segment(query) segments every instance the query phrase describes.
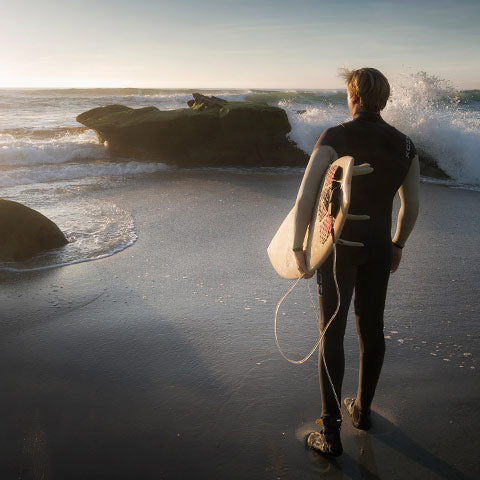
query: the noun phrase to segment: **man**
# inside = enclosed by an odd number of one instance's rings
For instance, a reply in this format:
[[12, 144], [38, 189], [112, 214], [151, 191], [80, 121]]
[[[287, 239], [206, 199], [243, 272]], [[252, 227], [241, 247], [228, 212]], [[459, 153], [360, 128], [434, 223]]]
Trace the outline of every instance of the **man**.
[[[293, 248], [299, 269], [307, 278], [314, 274], [307, 271], [303, 246], [303, 240], [312, 212], [313, 203], [323, 174], [328, 165], [338, 157], [349, 155], [353, 157], [356, 165], [368, 162], [374, 169], [371, 174], [355, 177], [352, 182], [349, 214], [370, 215], [367, 221], [346, 220], [341, 239], [364, 243], [364, 247], [337, 246], [336, 274], [340, 291], [340, 305], [338, 313], [326, 332], [321, 345], [319, 363], [322, 404], [321, 431], [311, 433], [307, 440], [309, 446], [324, 454], [338, 456], [343, 450], [340, 437], [341, 415], [338, 401], [340, 397], [344, 371], [343, 341], [348, 311], [353, 292], [357, 331], [359, 336], [360, 356], [358, 390], [355, 399], [344, 399], [354, 427], [365, 430], [371, 427], [370, 410], [383, 362], [385, 347], [383, 331], [383, 315], [389, 275], [397, 270], [402, 256], [402, 250], [415, 223], [418, 212], [419, 162], [414, 145], [409, 138], [385, 122], [380, 115], [390, 95], [390, 85], [382, 73], [372, 68], [363, 68], [344, 73], [348, 96], [348, 107], [353, 120], [328, 129], [319, 137], [306, 170], [296, 201], [295, 235]], [[333, 255], [316, 271], [319, 294], [324, 310], [322, 330], [335, 311], [338, 299], [333, 272]], [[395, 236], [391, 240], [392, 204], [398, 190], [401, 202]]]

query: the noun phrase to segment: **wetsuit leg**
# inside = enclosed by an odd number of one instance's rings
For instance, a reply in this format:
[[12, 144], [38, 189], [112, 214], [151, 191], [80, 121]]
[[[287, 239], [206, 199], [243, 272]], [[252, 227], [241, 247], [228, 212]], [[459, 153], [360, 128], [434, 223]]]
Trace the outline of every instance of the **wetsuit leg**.
[[[352, 261], [351, 247], [337, 247], [337, 264], [336, 269], [341, 301], [339, 312], [327, 330], [319, 350], [319, 376], [322, 404], [322, 418], [329, 417], [341, 418], [341, 414], [338, 408], [328, 377], [322, 357], [323, 352], [328, 370], [336, 391], [338, 398], [341, 399], [341, 390], [345, 366], [343, 343], [348, 312], [353, 292], [357, 267], [356, 262]], [[333, 274], [333, 253], [317, 272], [317, 278], [319, 294], [319, 304], [323, 308], [324, 314], [320, 326], [322, 331], [336, 309], [338, 300]]]
[[389, 245], [375, 250], [366, 263], [359, 266], [355, 284], [355, 312], [360, 351], [358, 391], [356, 398], [356, 405], [361, 411], [366, 413], [370, 411], [370, 407], [373, 399], [383, 363], [385, 347], [383, 315], [392, 258], [391, 243]]

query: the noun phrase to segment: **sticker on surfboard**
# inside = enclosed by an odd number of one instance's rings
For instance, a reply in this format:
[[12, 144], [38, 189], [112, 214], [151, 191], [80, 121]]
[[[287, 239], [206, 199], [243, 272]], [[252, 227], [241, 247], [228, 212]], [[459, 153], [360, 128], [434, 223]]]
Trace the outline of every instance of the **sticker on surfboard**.
[[[358, 220], [367, 220], [368, 216], [354, 216], [348, 214], [352, 176], [371, 173], [373, 169], [367, 164], [354, 167], [354, 159], [348, 155], [332, 162], [324, 174], [316, 199], [311, 220], [305, 236], [303, 247], [305, 251], [307, 266], [310, 272], [315, 271], [326, 259], [332, 251], [334, 243], [352, 246], [363, 246], [363, 244], [355, 242], [347, 242], [340, 239], [340, 234], [347, 219]], [[302, 275], [298, 269], [292, 248], [295, 228], [295, 206], [289, 213], [274, 236], [267, 250], [272, 265], [279, 275], [288, 279], [297, 279]]]

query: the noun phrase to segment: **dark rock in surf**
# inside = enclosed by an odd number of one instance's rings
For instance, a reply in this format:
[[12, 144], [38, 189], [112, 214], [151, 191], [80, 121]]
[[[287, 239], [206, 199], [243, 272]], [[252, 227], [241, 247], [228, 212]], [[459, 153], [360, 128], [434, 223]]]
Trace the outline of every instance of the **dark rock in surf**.
[[[286, 112], [282, 109], [258, 102], [230, 102], [217, 97], [193, 93], [193, 100], [187, 101], [189, 108], [167, 111], [161, 111], [154, 107], [135, 109], [120, 105], [110, 105], [93, 109], [78, 115], [77, 121], [95, 131], [101, 142], [107, 141], [111, 154], [153, 160], [182, 166], [305, 166], [308, 161], [308, 154], [298, 148], [296, 144], [286, 137], [291, 129]], [[439, 167], [435, 160], [425, 152], [419, 151], [421, 174], [437, 178], [449, 178]], [[298, 110], [297, 114], [304, 114], [306, 110]]]
[[418, 153], [419, 157], [420, 169], [422, 175], [434, 178], [445, 179], [450, 178], [438, 165], [434, 158], [426, 152], [420, 148], [417, 148]]
[[56, 224], [43, 215], [36, 211], [19, 203], [7, 200], [0, 199], [0, 259], [5, 260], [21, 260], [29, 258], [43, 251], [61, 247], [68, 243], [64, 235]]
[[192, 93], [193, 100], [189, 100], [186, 104], [190, 107], [201, 111], [210, 108], [221, 108], [225, 106], [228, 102], [225, 100], [218, 97], [212, 96], [208, 97], [199, 93]]
[[283, 109], [256, 102], [232, 102], [216, 97], [208, 97], [194, 92], [188, 108], [166, 111], [161, 111], [155, 107], [135, 109], [120, 105], [110, 105], [93, 109], [78, 115], [77, 121], [96, 131], [99, 140], [108, 142], [109, 150], [115, 155], [155, 160], [182, 166], [305, 166], [309, 156], [286, 137], [291, 128], [287, 115]]

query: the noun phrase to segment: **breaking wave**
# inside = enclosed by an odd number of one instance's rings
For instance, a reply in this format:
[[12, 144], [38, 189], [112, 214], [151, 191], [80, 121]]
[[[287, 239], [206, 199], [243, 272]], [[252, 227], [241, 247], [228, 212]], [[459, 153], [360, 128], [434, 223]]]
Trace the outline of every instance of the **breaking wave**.
[[[392, 81], [392, 95], [382, 115], [385, 120], [412, 138], [418, 150], [434, 158], [440, 167], [455, 181], [462, 184], [480, 185], [480, 163], [479, 159], [480, 143], [480, 91], [457, 91], [448, 81], [422, 72], [413, 74], [403, 75]], [[292, 128], [290, 136], [305, 152], [310, 153], [318, 137], [324, 129], [351, 119], [344, 99], [341, 103], [325, 101], [312, 105], [293, 101], [302, 97], [291, 96], [280, 100], [276, 104], [287, 111]]]
[[402, 76], [393, 85], [393, 93], [391, 99], [386, 108], [384, 116], [387, 121], [411, 137], [418, 150], [425, 152], [435, 159], [440, 167], [453, 179], [461, 183], [476, 185], [480, 184], [480, 164], [479, 160], [480, 142], [480, 111], [472, 109], [465, 108], [465, 97], [461, 97], [450, 82], [435, 76], [431, 76], [424, 72]]

